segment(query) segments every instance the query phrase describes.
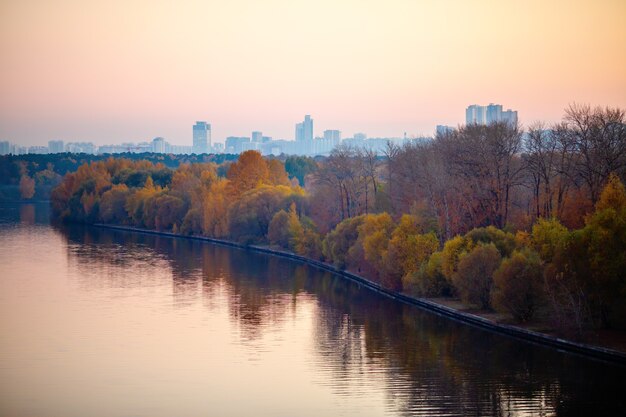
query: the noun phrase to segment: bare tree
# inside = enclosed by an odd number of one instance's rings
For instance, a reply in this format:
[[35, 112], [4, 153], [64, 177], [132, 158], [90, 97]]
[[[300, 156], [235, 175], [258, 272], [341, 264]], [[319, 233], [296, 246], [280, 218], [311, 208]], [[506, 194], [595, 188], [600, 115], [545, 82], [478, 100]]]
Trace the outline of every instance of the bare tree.
[[576, 173], [586, 184], [592, 204], [597, 202], [602, 188], [611, 173], [615, 172], [622, 175], [626, 165], [626, 127], [624, 110], [610, 107], [602, 108], [598, 107], [594, 109], [587, 105], [579, 105], [573, 104], [566, 110], [565, 121], [568, 133], [575, 147], [576, 156], [573, 160]]

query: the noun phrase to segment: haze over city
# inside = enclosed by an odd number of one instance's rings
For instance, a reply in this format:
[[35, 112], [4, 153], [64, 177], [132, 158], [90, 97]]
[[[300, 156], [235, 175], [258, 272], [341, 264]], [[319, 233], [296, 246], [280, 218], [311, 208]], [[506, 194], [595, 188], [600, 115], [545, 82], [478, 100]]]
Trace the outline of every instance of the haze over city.
[[432, 134], [437, 124], [453, 126], [464, 123], [466, 107], [471, 104], [502, 103], [519, 111], [521, 123], [559, 121], [566, 106], [573, 102], [626, 107], [626, 2], [609, 0], [541, 2], [455, 1], [234, 1], [224, 2], [94, 2], [90, 1], [4, 2], [0, 3], [0, 140], [43, 146], [50, 140], [92, 141], [98, 144], [148, 140], [159, 135], [176, 144], [191, 144], [191, 126], [197, 119], [211, 122], [214, 142], [222, 142], [226, 136], [245, 136], [255, 129], [275, 138], [294, 139], [294, 124], [305, 114], [315, 115], [317, 135], [327, 129], [340, 129], [346, 138], [356, 132], [365, 132], [371, 137]]

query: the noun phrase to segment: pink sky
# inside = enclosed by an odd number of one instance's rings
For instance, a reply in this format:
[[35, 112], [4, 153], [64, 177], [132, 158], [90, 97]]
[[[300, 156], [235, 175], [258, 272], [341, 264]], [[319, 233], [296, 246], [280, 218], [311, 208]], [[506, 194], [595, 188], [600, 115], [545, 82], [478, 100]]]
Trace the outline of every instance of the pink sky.
[[467, 105], [494, 102], [518, 110], [521, 123], [559, 120], [566, 106], [573, 102], [626, 107], [626, 0], [570, 1], [353, 0], [105, 1], [0, 1], [0, 139], [23, 144], [46, 144], [48, 140], [91, 141], [99, 144], [149, 140], [159, 135], [176, 144], [191, 144], [191, 126], [197, 119], [211, 122], [214, 141], [259, 130], [275, 138], [294, 139], [294, 124], [310, 113], [314, 119], [316, 136], [326, 129], [340, 129], [345, 137], [361, 131], [371, 137], [431, 134], [436, 124], [462, 124]]

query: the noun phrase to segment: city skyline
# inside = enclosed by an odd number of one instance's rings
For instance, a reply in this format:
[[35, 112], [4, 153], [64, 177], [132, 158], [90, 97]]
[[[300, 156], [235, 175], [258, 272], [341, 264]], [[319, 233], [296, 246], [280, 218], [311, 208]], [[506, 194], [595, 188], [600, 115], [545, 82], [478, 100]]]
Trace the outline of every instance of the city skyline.
[[292, 138], [293, 122], [305, 114], [314, 114], [319, 132], [336, 128], [348, 133], [363, 131], [372, 136], [430, 135], [437, 125], [461, 125], [467, 103], [503, 103], [519, 111], [524, 126], [538, 120], [549, 123], [559, 121], [564, 109], [572, 103], [626, 107], [626, 55], [619, 52], [626, 43], [626, 2], [616, 0], [540, 2], [450, 1], [404, 1], [376, 2], [319, 0], [313, 7], [309, 2], [270, 0], [262, 2], [235, 0], [228, 2], [82, 2], [60, 0], [35, 3], [6, 1], [0, 5], [0, 55], [4, 60], [0, 73], [0, 140], [45, 145], [49, 140], [90, 141], [97, 143], [136, 141], [161, 136], [176, 144], [187, 144], [190, 120], [211, 120], [214, 140], [261, 130], [277, 138]]

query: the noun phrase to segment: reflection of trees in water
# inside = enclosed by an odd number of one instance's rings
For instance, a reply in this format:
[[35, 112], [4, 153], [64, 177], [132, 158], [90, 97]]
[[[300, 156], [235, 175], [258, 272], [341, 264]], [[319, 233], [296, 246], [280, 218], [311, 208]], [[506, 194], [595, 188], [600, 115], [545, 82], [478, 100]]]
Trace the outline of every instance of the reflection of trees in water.
[[35, 209], [34, 205], [28, 204], [24, 204], [20, 206], [19, 214], [20, 216], [20, 221], [22, 224], [26, 224], [30, 225], [35, 224]]
[[321, 351], [341, 367], [332, 370], [335, 377], [348, 379], [364, 372], [363, 363], [354, 353], [360, 353], [355, 335], [363, 335], [368, 368], [372, 371], [385, 370], [385, 378], [391, 403], [409, 414], [428, 411], [428, 414], [449, 413], [460, 415], [515, 415], [514, 410], [524, 409], [534, 414], [595, 415], [624, 411], [624, 400], [620, 392], [626, 381], [626, 374], [624, 370], [518, 341], [460, 324], [378, 296], [336, 277], [330, 277], [322, 281], [309, 281], [317, 288], [306, 288], [317, 295], [326, 313], [317, 315], [317, 338]]
[[132, 236], [129, 234], [123, 235], [95, 228], [78, 225], [67, 226], [60, 224], [55, 226], [67, 240], [68, 262], [80, 272], [79, 286], [98, 288], [105, 287], [131, 289], [151, 285], [153, 280], [159, 277], [152, 272], [156, 270], [168, 270], [170, 265], [166, 257], [161, 256], [157, 253], [137, 235]]
[[109, 280], [120, 285], [142, 285], [141, 282], [126, 282], [117, 275], [130, 268], [169, 268], [173, 277], [173, 295], [175, 304], [197, 299], [201, 291], [203, 302], [210, 308], [220, 292], [228, 296], [229, 316], [238, 326], [243, 342], [258, 340], [267, 329], [279, 327], [295, 310], [297, 300], [307, 293], [314, 294], [319, 307], [315, 315], [315, 339], [320, 371], [333, 375], [333, 389], [342, 394], [360, 390], [359, 381], [380, 377], [386, 387], [388, 406], [405, 414], [516, 415], [517, 410], [526, 410], [528, 414], [595, 415], [623, 413], [626, 407], [621, 391], [626, 384], [626, 370], [521, 342], [454, 322], [387, 299], [346, 280], [308, 266], [253, 252], [229, 249], [196, 241], [73, 226], [63, 231], [69, 242], [70, 256], [86, 268], [102, 268], [102, 264], [111, 266]]
[[[229, 298], [228, 306], [232, 320], [238, 324], [243, 339], [253, 340], [260, 337], [264, 328], [274, 327], [283, 322], [288, 311], [294, 307], [295, 296], [299, 291], [308, 272], [297, 271], [303, 267], [289, 262], [248, 251], [240, 251], [208, 244], [198, 241], [168, 238], [163, 236], [134, 233], [76, 225], [69, 226], [57, 225], [67, 239], [69, 256], [84, 276], [83, 285], [126, 288], [139, 287], [148, 283], [138, 277], [151, 277], [155, 269], [166, 270], [172, 274], [173, 301], [176, 306], [185, 306], [197, 299], [200, 292], [206, 305], [211, 308], [218, 292], [223, 291]], [[107, 282], [96, 282], [88, 278], [95, 275], [108, 277]]]

